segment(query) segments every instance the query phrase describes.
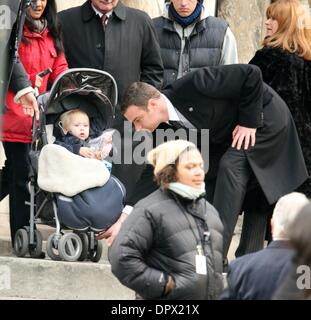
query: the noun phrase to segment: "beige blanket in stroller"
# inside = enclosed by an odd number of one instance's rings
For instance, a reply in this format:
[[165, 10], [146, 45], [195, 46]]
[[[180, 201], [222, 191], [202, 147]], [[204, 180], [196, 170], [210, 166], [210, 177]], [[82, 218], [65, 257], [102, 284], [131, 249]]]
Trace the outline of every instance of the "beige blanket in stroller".
[[110, 176], [110, 172], [103, 163], [96, 159], [91, 159], [76, 155], [61, 146], [53, 144], [47, 144], [42, 149], [40, 153], [38, 165], [38, 184], [41, 189], [47, 191], [47, 192], [60, 193], [66, 196], [71, 197], [83, 191], [91, 188], [103, 186], [108, 180]]

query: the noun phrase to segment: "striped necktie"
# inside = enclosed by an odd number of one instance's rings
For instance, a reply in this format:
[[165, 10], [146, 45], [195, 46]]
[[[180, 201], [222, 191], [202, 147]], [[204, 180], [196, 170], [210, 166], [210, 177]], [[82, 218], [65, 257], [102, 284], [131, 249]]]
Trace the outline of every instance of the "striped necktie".
[[108, 23], [109, 17], [110, 16], [108, 16], [104, 14], [104, 16], [103, 14], [101, 18], [103, 29], [105, 32]]
[[181, 121], [171, 121], [170, 119], [169, 123], [173, 128], [177, 130], [177, 129], [184, 128], [184, 127]]

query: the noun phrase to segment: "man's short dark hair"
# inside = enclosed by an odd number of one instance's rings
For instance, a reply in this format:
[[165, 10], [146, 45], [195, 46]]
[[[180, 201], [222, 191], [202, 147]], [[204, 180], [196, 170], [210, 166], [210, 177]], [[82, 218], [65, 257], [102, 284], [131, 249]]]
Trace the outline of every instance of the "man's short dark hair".
[[126, 90], [122, 100], [121, 106], [121, 110], [122, 114], [124, 114], [130, 105], [134, 105], [143, 109], [147, 110], [148, 102], [151, 98], [156, 99], [160, 98], [161, 95], [159, 91], [154, 87], [153, 86], [143, 82], [134, 82]]

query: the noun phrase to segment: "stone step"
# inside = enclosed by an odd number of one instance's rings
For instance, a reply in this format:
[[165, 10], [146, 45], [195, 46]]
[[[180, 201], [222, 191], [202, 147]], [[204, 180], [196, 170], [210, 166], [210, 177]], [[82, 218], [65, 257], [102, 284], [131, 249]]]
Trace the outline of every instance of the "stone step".
[[[10, 237], [9, 219], [9, 215], [5, 213], [0, 213], [0, 238], [3, 237]], [[51, 227], [47, 225], [38, 225], [38, 229], [39, 229], [42, 235], [43, 240], [47, 240], [50, 234], [55, 232], [55, 228]]]
[[0, 213], [0, 237], [10, 237], [9, 219], [9, 215], [6, 213]]
[[110, 265], [106, 263], [74, 262], [60, 262], [48, 260], [7, 257], [0, 257], [0, 298], [22, 299], [49, 299], [53, 300], [82, 299], [94, 299], [98, 300], [105, 299], [114, 299], [118, 300], [129, 299], [134, 299], [134, 292], [120, 284], [111, 272]]
[[11, 256], [12, 254], [12, 250], [11, 241], [10, 237], [1, 236], [0, 239], [0, 256]]
[[[0, 212], [0, 256], [10, 256], [12, 253], [10, 236], [9, 223], [9, 216], [6, 214], [1, 214]], [[55, 228], [45, 225], [37, 225], [38, 229], [41, 233], [43, 241], [43, 249], [46, 253], [46, 241], [51, 234], [55, 232]], [[102, 258], [107, 261], [107, 251], [108, 249], [105, 241], [102, 241], [103, 245], [103, 249]]]
[[[13, 256], [12, 250], [11, 241], [10, 237], [0, 237], [0, 256]], [[105, 262], [108, 262], [108, 258], [107, 256], [108, 252], [108, 248], [106, 242], [103, 240], [101, 240], [103, 248], [101, 260]], [[42, 249], [46, 254], [46, 241], [44, 240], [42, 244]], [[50, 259], [47, 254], [46, 255], [46, 259]]]
[[[0, 256], [7, 256], [11, 255], [10, 233], [9, 228], [8, 219], [9, 219], [7, 214], [0, 214]], [[239, 242], [241, 232], [242, 224], [242, 216], [240, 216], [237, 224], [229, 251], [228, 256], [229, 261], [234, 260], [235, 257], [234, 254]], [[38, 225], [38, 228], [40, 231], [44, 240], [47, 240], [49, 235], [55, 231], [55, 229], [51, 227], [44, 225]], [[105, 241], [103, 241], [103, 253], [102, 255], [103, 259], [107, 259], [107, 246]], [[45, 241], [43, 243], [43, 249], [45, 252]]]
[[5, 300], [5, 301], [18, 300], [32, 300], [30, 301], [37, 300], [49, 300], [47, 299], [42, 299], [30, 298], [14, 297], [4, 297], [6, 296], [2, 297], [0, 295], [0, 301]]

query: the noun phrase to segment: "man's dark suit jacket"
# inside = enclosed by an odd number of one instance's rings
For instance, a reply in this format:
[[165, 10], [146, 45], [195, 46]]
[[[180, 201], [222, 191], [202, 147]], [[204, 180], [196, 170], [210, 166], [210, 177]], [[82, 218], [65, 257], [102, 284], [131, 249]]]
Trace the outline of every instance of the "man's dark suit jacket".
[[163, 72], [163, 67], [160, 50], [151, 18], [145, 12], [125, 6], [120, 0], [114, 9], [104, 33], [102, 23], [100, 19], [96, 14], [91, 5], [91, 1], [87, 1], [80, 6], [61, 11], [59, 15], [62, 25], [64, 40], [65, 54], [70, 68], [93, 68], [103, 70], [110, 73], [117, 81], [119, 98], [121, 99], [125, 90], [132, 82], [139, 81], [147, 82], [158, 88], [162, 86]]
[[[226, 150], [231, 147], [233, 130], [238, 125], [250, 128], [257, 128], [255, 146], [243, 152], [249, 163], [258, 182], [270, 204], [274, 203], [282, 196], [294, 190], [304, 182], [308, 176], [294, 122], [287, 105], [272, 88], [263, 83], [260, 69], [252, 65], [241, 65], [237, 64], [214, 67], [206, 67], [190, 73], [173, 83], [163, 90], [163, 94], [170, 100], [175, 108], [197, 129], [209, 129], [210, 165], [207, 179], [215, 180], [220, 159]], [[153, 191], [155, 187], [152, 183], [152, 169], [149, 165], [136, 185], [136, 190], [128, 203], [133, 204]]]
[[270, 300], [278, 287], [287, 276], [292, 266], [293, 251], [290, 247], [288, 241], [273, 241], [265, 249], [249, 254], [243, 256], [230, 263], [227, 278], [228, 286], [222, 294], [221, 299], [246, 300]]

